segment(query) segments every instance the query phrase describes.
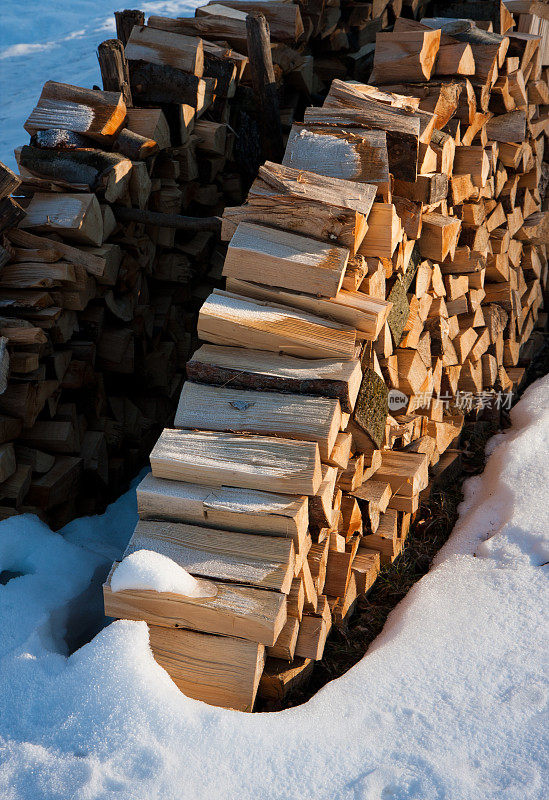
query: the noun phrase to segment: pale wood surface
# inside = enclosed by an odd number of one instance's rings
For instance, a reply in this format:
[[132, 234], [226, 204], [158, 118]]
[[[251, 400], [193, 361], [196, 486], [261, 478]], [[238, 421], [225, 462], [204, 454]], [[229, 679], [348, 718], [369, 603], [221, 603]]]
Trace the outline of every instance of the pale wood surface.
[[[390, 302], [369, 296], [363, 292], [351, 291], [343, 289], [330, 299], [319, 297], [301, 292], [293, 292], [229, 277], [227, 283], [227, 290], [239, 295], [286, 305], [317, 315], [321, 318], [339, 323], [349, 328], [354, 328], [358, 339], [375, 340], [384, 324], [392, 306]], [[314, 284], [309, 284], [309, 289]]]
[[356, 332], [348, 327], [282, 305], [250, 299], [216, 289], [201, 307], [198, 322], [198, 333], [201, 339], [215, 344], [250, 347], [308, 358], [340, 358], [351, 360], [355, 355]]
[[174, 420], [174, 427], [217, 431], [248, 432], [259, 434], [276, 435], [318, 443], [321, 459], [326, 459], [333, 449], [340, 426], [341, 416], [339, 401], [323, 398], [270, 392], [250, 391], [198, 384], [187, 381], [183, 386]]
[[230, 636], [234, 636], [272, 646], [275, 642], [286, 621], [286, 595], [272, 591], [218, 581], [213, 581], [218, 591], [214, 598], [189, 598], [173, 593], [160, 593], [149, 590], [127, 590], [112, 592], [110, 586], [110, 578], [118, 562], [115, 563], [103, 587], [105, 610], [106, 615], [116, 618], [145, 621], [150, 624], [168, 628], [183, 628]]
[[237, 638], [216, 636], [185, 630], [173, 630], [151, 625], [149, 629], [149, 641], [155, 659], [168, 673], [173, 681], [185, 695], [214, 705], [244, 711], [252, 711], [265, 660], [265, 649], [263, 645]]
[[165, 429], [155, 446], [150, 457], [153, 474], [157, 477], [175, 480], [192, 481], [214, 486], [233, 486], [292, 494], [312, 495], [318, 490], [321, 481], [320, 458], [317, 444], [273, 437]]
[[125, 551], [124, 557], [139, 550], [151, 550], [166, 556], [193, 575], [272, 589], [288, 594], [293, 577], [295, 555], [293, 541], [279, 537], [257, 536], [165, 521], [140, 520]]
[[209, 486], [155, 478], [150, 472], [137, 487], [138, 512], [141, 519], [165, 519], [261, 535], [290, 537], [297, 546], [304, 539], [308, 525], [308, 505], [306, 496], [296, 497], [238, 488], [224, 488], [216, 489]]
[[333, 245], [328, 245], [317, 240], [280, 230], [246, 222], [240, 222], [230, 242], [223, 270], [224, 276], [262, 283], [298, 291], [309, 291], [313, 286], [317, 295], [330, 298], [335, 296], [340, 288], [349, 256], [349, 250]]

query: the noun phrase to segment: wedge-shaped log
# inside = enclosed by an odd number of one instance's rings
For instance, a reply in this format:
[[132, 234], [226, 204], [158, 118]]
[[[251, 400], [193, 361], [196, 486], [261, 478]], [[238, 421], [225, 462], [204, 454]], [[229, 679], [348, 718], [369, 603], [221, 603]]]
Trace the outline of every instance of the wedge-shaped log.
[[25, 130], [32, 135], [38, 131], [55, 128], [84, 134], [100, 141], [114, 137], [123, 126], [126, 113], [126, 107], [121, 93], [99, 91], [48, 80], [44, 85], [38, 103], [24, 125]]
[[262, 436], [165, 429], [154, 447], [150, 457], [153, 476], [174, 480], [193, 481], [213, 486], [233, 486], [298, 495], [314, 495], [320, 486], [321, 472], [318, 446], [314, 443]]
[[128, 544], [124, 557], [139, 550], [150, 550], [166, 556], [195, 576], [271, 589], [288, 594], [293, 578], [295, 552], [292, 540], [279, 537], [258, 536], [242, 533], [223, 531], [180, 523], [162, 521], [140, 520]]
[[11, 242], [18, 247], [28, 249], [36, 250], [44, 261], [49, 260], [55, 261], [61, 257], [71, 263], [82, 267], [90, 274], [99, 278], [103, 276], [107, 259], [88, 250], [75, 247], [62, 242], [52, 240], [46, 237], [38, 236], [20, 228], [9, 231], [8, 237]]
[[32, 229], [40, 232], [57, 233], [72, 240], [86, 244], [101, 246], [103, 239], [103, 220], [98, 200], [94, 194], [77, 194], [35, 193], [27, 209], [27, 215], [19, 226], [24, 229]]
[[198, 77], [202, 77], [204, 66], [204, 54], [202, 40], [196, 37], [192, 37], [160, 30], [147, 26], [134, 26], [129, 39], [125, 47], [125, 55], [128, 60], [139, 60], [149, 63], [170, 66], [194, 74]]
[[430, 79], [435, 63], [440, 44], [440, 30], [426, 31], [401, 31], [395, 32], [382, 32], [377, 34], [374, 58], [374, 81], [378, 83], [394, 83], [402, 81], [422, 81]]
[[[362, 292], [342, 290], [330, 299], [319, 298], [311, 294], [292, 292], [246, 281], [228, 278], [227, 283], [227, 290], [236, 294], [260, 300], [283, 304], [302, 310], [356, 329], [357, 339], [376, 340], [391, 309], [391, 303], [369, 296]], [[308, 288], [314, 288], [313, 284]]]
[[[272, 37], [293, 40], [299, 39], [304, 30], [299, 5], [275, 0], [259, 0], [255, 2], [248, 0], [210, 0], [205, 7], [217, 6], [225, 6], [248, 14], [254, 12], [263, 13], [267, 20]], [[196, 11], [199, 18], [204, 12], [204, 6]]]
[[428, 485], [428, 468], [429, 460], [427, 454], [420, 454], [382, 450], [382, 464], [376, 472], [376, 480], [386, 482], [390, 484], [393, 492], [406, 497], [416, 495]]
[[285, 306], [250, 299], [216, 289], [201, 307], [198, 322], [198, 333], [200, 338], [215, 344], [250, 347], [307, 358], [340, 358], [351, 361], [355, 355], [356, 332], [352, 329]]
[[336, 295], [341, 286], [350, 251], [345, 248], [325, 244], [314, 239], [241, 221], [229, 245], [223, 271], [224, 276], [300, 291], [310, 291], [313, 286], [315, 294], [330, 298]]
[[[360, 125], [351, 130], [345, 128], [315, 126], [314, 122], [323, 122], [313, 118], [308, 125], [294, 124], [289, 136], [282, 164], [297, 169], [301, 169], [328, 177], [359, 182], [364, 182], [385, 186], [389, 179], [389, 165], [385, 132], [378, 130], [360, 130]], [[314, 116], [312, 110], [310, 116]]]
[[265, 661], [265, 649], [263, 645], [233, 637], [222, 637], [186, 630], [170, 630], [156, 626], [149, 626], [149, 642], [155, 659], [168, 673], [176, 685], [187, 696], [217, 706], [243, 711], [252, 711]]
[[238, 488], [220, 488], [155, 478], [150, 472], [137, 487], [138, 512], [141, 519], [167, 519], [197, 525], [204, 525], [225, 530], [263, 535], [292, 538], [297, 550], [304, 541], [308, 526], [308, 504], [306, 496], [296, 497]]
[[256, 389], [297, 394], [316, 395], [338, 399], [344, 412], [349, 413], [353, 410], [361, 380], [360, 361], [343, 361], [332, 359], [320, 359], [308, 360], [262, 351], [210, 345], [202, 345], [186, 364], [187, 376], [193, 381], [242, 389]]
[[[195, 18], [186, 18], [180, 17], [175, 19], [153, 16], [148, 19], [149, 26], [184, 34], [202, 36], [207, 39], [228, 41], [243, 52], [247, 52], [246, 19], [248, 11], [236, 4], [232, 6], [213, 3], [200, 7]], [[281, 2], [268, 2], [263, 12], [263, 3], [257, 4], [257, 8], [267, 17], [272, 39], [278, 41], [296, 41], [303, 32], [303, 22], [298, 7]]]
[[173, 426], [180, 428], [220, 431], [236, 431], [279, 436], [317, 442], [322, 460], [327, 460], [333, 448], [341, 425], [341, 410], [337, 400], [299, 395], [244, 390], [198, 384], [187, 381], [183, 386]]
[[354, 210], [367, 217], [374, 201], [376, 192], [375, 187], [334, 178], [327, 180], [323, 175], [270, 162], [267, 162], [259, 168], [258, 177], [253, 183], [249, 193], [249, 198], [261, 197], [273, 190], [279, 193], [298, 198], [303, 198], [344, 208]]
[[461, 229], [461, 222], [458, 218], [444, 216], [441, 214], [433, 212], [422, 215], [422, 231], [419, 243], [421, 256], [439, 262], [443, 261], [448, 255], [453, 258]]
[[217, 590], [216, 596], [211, 598], [192, 598], [168, 592], [159, 593], [151, 590], [126, 590], [111, 592], [110, 583], [113, 572], [117, 565], [116, 561], [103, 587], [105, 614], [110, 617], [133, 620], [144, 620], [150, 624], [168, 628], [182, 628], [236, 637], [270, 646], [274, 644], [286, 621], [286, 597], [282, 593], [212, 580]]
[[375, 202], [372, 207], [368, 220], [369, 228], [357, 253], [366, 257], [391, 258], [397, 245], [402, 239], [403, 234], [402, 226], [395, 207], [392, 203], [383, 203]]

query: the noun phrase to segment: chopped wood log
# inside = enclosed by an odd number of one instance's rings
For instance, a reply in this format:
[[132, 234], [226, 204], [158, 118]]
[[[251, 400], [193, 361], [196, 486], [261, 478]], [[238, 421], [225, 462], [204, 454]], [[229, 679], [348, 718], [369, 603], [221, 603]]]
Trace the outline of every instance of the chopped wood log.
[[103, 224], [100, 207], [96, 196], [92, 194], [64, 194], [60, 195], [41, 193], [35, 193], [26, 211], [26, 216], [20, 226], [25, 229], [30, 228], [40, 232], [52, 232], [61, 234], [75, 241], [93, 245], [101, 245], [103, 241]]
[[173, 425], [179, 428], [226, 431], [243, 431], [260, 434], [275, 435], [318, 443], [321, 459], [326, 460], [331, 454], [340, 428], [341, 413], [338, 401], [325, 398], [234, 389], [201, 385], [187, 381], [183, 387]]
[[150, 550], [167, 556], [193, 575], [210, 579], [216, 579], [275, 590], [287, 594], [293, 581], [294, 563], [294, 546], [291, 540], [279, 537], [258, 536], [164, 521], [140, 520], [124, 553], [124, 557], [140, 550]]
[[227, 290], [234, 294], [292, 307], [329, 319], [356, 330], [357, 339], [375, 340], [387, 319], [391, 309], [391, 303], [371, 297], [362, 292], [342, 290], [330, 299], [268, 287], [246, 281], [229, 278], [227, 282]]
[[20, 153], [20, 166], [37, 175], [53, 178], [61, 178], [68, 183], [82, 185], [89, 191], [98, 193], [109, 202], [114, 202], [127, 191], [132, 165], [130, 160], [121, 155], [93, 149], [60, 151], [24, 146]]
[[320, 486], [321, 474], [318, 446], [313, 443], [259, 436], [165, 429], [155, 446], [150, 457], [152, 470], [155, 477], [198, 482], [214, 486], [233, 486], [292, 494], [314, 495]]
[[124, 129], [120, 132], [119, 137], [125, 129], [156, 142], [161, 150], [169, 147], [171, 143], [169, 126], [165, 116], [161, 109], [157, 108], [131, 108], [127, 110], [127, 116]]
[[103, 84], [103, 90], [111, 92], [121, 92], [125, 104], [127, 108], [132, 106], [132, 100], [128, 67], [126, 58], [124, 52], [124, 45], [119, 39], [110, 39], [101, 43], [98, 48], [97, 53]]
[[25, 216], [25, 210], [10, 196], [0, 200], [0, 233], [1, 233], [15, 227]]
[[[246, 17], [247, 50], [249, 58], [249, 65], [258, 114], [261, 145], [261, 152], [263, 160], [280, 161], [284, 150], [280, 117], [278, 89], [275, 79], [270, 43], [270, 27], [264, 14], [254, 11]], [[299, 8], [294, 9], [299, 13]]]
[[156, 661], [164, 668], [181, 691], [187, 696], [217, 706], [252, 712], [265, 660], [265, 650], [263, 645], [233, 637], [217, 636], [186, 630], [172, 630], [152, 625], [149, 628], [149, 642]]
[[44, 84], [38, 103], [24, 125], [25, 130], [32, 135], [40, 130], [59, 128], [83, 134], [99, 141], [111, 140], [122, 127], [126, 114], [126, 106], [121, 92], [96, 91], [53, 81], [49, 81]]
[[262, 535], [287, 537], [293, 539], [297, 549], [304, 540], [308, 525], [308, 510], [306, 498], [235, 488], [220, 488], [160, 479], [148, 474], [137, 487], [138, 512], [141, 519], [165, 519], [218, 528], [225, 530]]
[[125, 55], [127, 60], [142, 61], [153, 64], [172, 67], [185, 72], [191, 73], [201, 78], [204, 68], [204, 56], [202, 40], [196, 37], [191, 37], [159, 30], [148, 26], [134, 26], [125, 47]]
[[380, 84], [401, 81], [421, 81], [430, 79], [435, 63], [440, 44], [440, 30], [408, 31], [401, 30], [397, 32], [381, 32], [377, 34], [374, 61], [374, 81]]
[[39, 261], [38, 252], [42, 260], [46, 261], [46, 259], [57, 260], [62, 257], [67, 261], [83, 268], [92, 275], [96, 277], [101, 277], [105, 269], [105, 258], [91, 250], [80, 249], [60, 241], [55, 241], [48, 238], [35, 235], [25, 230], [15, 229], [9, 231], [7, 235], [12, 243], [22, 248], [36, 249], [38, 253], [33, 253], [33, 261]]
[[[314, 124], [294, 124], [289, 136], [282, 164], [287, 167], [319, 174], [327, 177], [358, 182], [375, 184], [384, 188], [389, 182], [389, 165], [386, 134], [378, 130], [361, 130], [357, 127], [351, 128], [324, 127]], [[314, 108], [306, 117], [306, 122], [315, 123]]]
[[225, 276], [301, 291], [309, 291], [313, 285], [316, 294], [329, 298], [335, 297], [341, 287], [350, 252], [344, 248], [331, 245], [330, 247], [313, 239], [278, 230], [242, 222], [238, 227], [229, 245], [223, 271]]
[[307, 358], [341, 358], [348, 361], [354, 358], [356, 334], [349, 328], [282, 305], [258, 301], [216, 290], [208, 298], [199, 311], [198, 334], [203, 340], [216, 344], [248, 347], [251, 343], [256, 348]]
[[182, 628], [240, 638], [270, 646], [274, 645], [286, 621], [285, 595], [271, 591], [217, 581], [211, 581], [218, 593], [213, 598], [188, 598], [178, 594], [157, 592], [150, 590], [124, 590], [113, 593], [110, 587], [111, 578], [117, 563], [116, 561], [103, 587], [105, 614], [110, 617], [144, 621], [165, 628]]
[[124, 127], [119, 133], [113, 145], [113, 150], [122, 154], [133, 161], [141, 161], [146, 159], [157, 152], [159, 148], [158, 143], [153, 139], [141, 135]]
[[208, 85], [206, 81], [191, 73], [184, 72], [177, 68], [163, 64], [152, 63], [141, 60], [128, 60], [132, 95], [134, 102], [149, 104], [187, 104], [196, 109], [202, 109], [206, 101]]
[[144, 12], [137, 10], [125, 10], [123, 11], [114, 11], [115, 17], [117, 37], [122, 43], [124, 45], [126, 45], [134, 26], [143, 26], [145, 23], [145, 17]]
[[264, 390], [300, 394], [319, 395], [339, 400], [343, 411], [348, 412], [353, 410], [361, 379], [360, 363], [356, 361], [340, 361], [329, 359], [306, 360], [262, 351], [243, 349], [237, 351], [233, 348], [210, 345], [203, 345], [186, 364], [188, 378], [199, 382], [244, 389], [256, 388]]
[[13, 193], [18, 187], [21, 182], [20, 178], [8, 167], [4, 164], [0, 162], [0, 200], [1, 200]]

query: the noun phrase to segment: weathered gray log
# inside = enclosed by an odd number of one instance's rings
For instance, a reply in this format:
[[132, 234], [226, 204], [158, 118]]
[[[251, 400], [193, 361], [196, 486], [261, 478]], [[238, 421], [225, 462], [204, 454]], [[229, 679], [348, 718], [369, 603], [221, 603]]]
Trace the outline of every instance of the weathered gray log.
[[117, 37], [125, 47], [134, 26], [141, 26], [145, 24], [145, 13], [139, 10], [129, 10], [127, 9], [122, 11], [115, 11], [116, 29]]
[[158, 212], [133, 208], [129, 208], [113, 204], [112, 209], [117, 220], [124, 222], [140, 222], [146, 224], [178, 229], [188, 231], [213, 231], [219, 234], [221, 227], [221, 218], [216, 216], [210, 217], [194, 217], [171, 214], [165, 214]]
[[280, 119], [278, 92], [271, 55], [269, 26], [264, 15], [259, 13], [247, 14], [246, 21], [247, 38], [253, 89], [257, 99], [258, 105], [262, 152], [263, 159], [278, 162], [282, 160], [284, 149]]
[[109, 39], [100, 44], [97, 51], [97, 55], [102, 77], [103, 87], [105, 91], [121, 92], [127, 107], [132, 107], [132, 99], [128, 66], [124, 51], [124, 44], [118, 39]]

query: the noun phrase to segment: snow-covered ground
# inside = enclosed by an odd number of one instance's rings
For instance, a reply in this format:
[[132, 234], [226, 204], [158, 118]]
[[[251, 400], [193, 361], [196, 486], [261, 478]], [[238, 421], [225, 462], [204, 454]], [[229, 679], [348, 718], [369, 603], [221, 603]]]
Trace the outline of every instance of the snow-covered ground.
[[[549, 376], [530, 388], [511, 414], [514, 428], [490, 441], [491, 455], [483, 475], [468, 480], [457, 526], [433, 567], [391, 614], [388, 622], [361, 662], [302, 706], [279, 713], [250, 715], [212, 708], [183, 696], [151, 656], [145, 623], [115, 622], [67, 659], [64, 648], [64, 630], [97, 611], [100, 577], [112, 559], [120, 556], [136, 520], [135, 493], [132, 489], [102, 516], [75, 521], [57, 535], [31, 516], [0, 522], [0, 569], [22, 574], [0, 588], [0, 796], [5, 800], [100, 800], [198, 800], [214, 798], [252, 800], [541, 800], [549, 795], [547, 776], [547, 612], [549, 412]], [[84, 593], [95, 574], [95, 593]]]

